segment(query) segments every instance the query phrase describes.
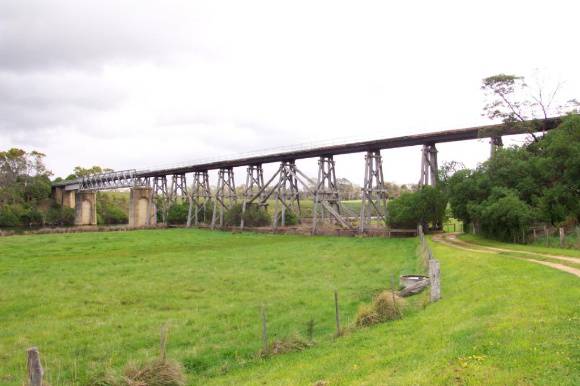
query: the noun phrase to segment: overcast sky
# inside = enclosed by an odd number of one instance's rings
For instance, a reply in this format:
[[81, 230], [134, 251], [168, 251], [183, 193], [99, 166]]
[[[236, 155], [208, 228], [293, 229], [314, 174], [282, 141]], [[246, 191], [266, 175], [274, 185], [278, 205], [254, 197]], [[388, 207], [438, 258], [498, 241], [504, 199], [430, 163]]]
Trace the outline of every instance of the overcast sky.
[[[580, 97], [580, 66], [578, 18], [580, 7], [579, 1], [354, 1], [271, 1], [81, 0], [0, 0], [0, 149], [15, 147], [46, 152], [48, 165], [57, 176], [67, 176], [75, 165], [99, 165], [119, 170], [181, 163], [201, 158], [301, 143], [348, 137], [388, 137], [489, 123], [481, 114], [484, 99], [480, 88], [481, 78], [501, 72], [531, 76], [538, 69], [549, 82], [565, 81], [562, 97]], [[383, 151], [385, 179], [401, 183], [418, 181], [420, 155], [418, 147]], [[473, 167], [489, 155], [489, 144], [484, 141], [439, 145], [440, 161], [455, 159]], [[337, 157], [337, 174], [361, 184], [363, 172], [363, 154]], [[316, 160], [302, 160], [298, 166], [315, 175]]]

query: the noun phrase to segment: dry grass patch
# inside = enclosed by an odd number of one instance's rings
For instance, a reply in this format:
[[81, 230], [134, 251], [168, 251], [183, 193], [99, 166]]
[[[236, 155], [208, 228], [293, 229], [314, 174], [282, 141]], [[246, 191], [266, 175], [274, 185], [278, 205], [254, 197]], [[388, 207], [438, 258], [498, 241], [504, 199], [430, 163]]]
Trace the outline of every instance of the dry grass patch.
[[360, 306], [357, 313], [356, 324], [359, 327], [365, 327], [391, 320], [399, 319], [402, 317], [401, 308], [403, 300], [392, 292], [390, 291], [384, 291], [374, 297], [372, 304], [365, 304]]
[[283, 339], [272, 341], [268, 348], [268, 353], [261, 349], [259, 355], [263, 357], [282, 354], [291, 352], [302, 351], [312, 346], [313, 346], [313, 342], [310, 342], [301, 337], [301, 336], [297, 334]]
[[177, 362], [172, 360], [154, 359], [156, 360], [139, 365], [135, 364], [128, 364], [124, 370], [123, 375], [119, 376], [109, 371], [106, 372], [88, 384], [91, 386], [183, 386], [187, 383], [182, 366]]

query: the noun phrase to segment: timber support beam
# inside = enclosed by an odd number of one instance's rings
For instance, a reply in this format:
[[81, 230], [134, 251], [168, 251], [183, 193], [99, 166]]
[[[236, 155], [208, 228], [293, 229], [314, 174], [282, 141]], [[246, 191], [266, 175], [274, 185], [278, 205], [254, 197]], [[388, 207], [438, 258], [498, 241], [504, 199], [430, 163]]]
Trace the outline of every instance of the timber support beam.
[[388, 195], [384, 185], [384, 179], [382, 165], [382, 158], [379, 150], [368, 151], [365, 157], [365, 172], [364, 181], [361, 193], [361, 207], [359, 229], [360, 233], [364, 233], [365, 229], [370, 226], [371, 220], [374, 217], [381, 221], [386, 227], [387, 223], [387, 199]]
[[[224, 213], [228, 210], [237, 202], [234, 177], [233, 168], [223, 168], [218, 171], [218, 180], [213, 209], [211, 228], [214, 229], [218, 220], [220, 228], [224, 226]], [[218, 214], [218, 209], [219, 211], [219, 217]]]
[[207, 171], [194, 172], [193, 179], [193, 183], [190, 197], [187, 222], [187, 226], [190, 227], [193, 219], [193, 224], [197, 226], [201, 216], [201, 220], [205, 223], [208, 219], [207, 218], [208, 206], [212, 199], [208, 173]]
[[421, 176], [418, 185], [420, 187], [428, 185], [435, 187], [437, 184], [438, 175], [438, 171], [437, 150], [434, 143], [423, 145], [422, 149], [421, 170]]
[[491, 147], [490, 152], [490, 157], [494, 157], [493, 156], [496, 152], [498, 149], [503, 147], [503, 141], [501, 136], [493, 136], [495, 137], [491, 137], [490, 142]]

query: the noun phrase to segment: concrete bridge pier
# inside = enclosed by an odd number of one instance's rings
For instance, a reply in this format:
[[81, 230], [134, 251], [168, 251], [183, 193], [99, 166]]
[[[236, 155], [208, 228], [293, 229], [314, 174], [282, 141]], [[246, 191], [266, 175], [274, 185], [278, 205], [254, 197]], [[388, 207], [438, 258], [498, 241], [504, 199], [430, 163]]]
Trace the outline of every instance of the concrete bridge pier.
[[75, 225], [97, 225], [96, 200], [96, 191], [76, 191], [75, 196]]
[[72, 190], [66, 190], [61, 187], [54, 187], [53, 190], [53, 197], [56, 203], [57, 203], [63, 207], [72, 208], [74, 209], [76, 207], [75, 194], [76, 191]]
[[156, 225], [157, 221], [156, 216], [155, 203], [153, 199], [153, 189], [150, 187], [145, 186], [141, 187], [135, 187], [130, 189], [129, 206], [129, 227], [139, 227], [151, 225]]

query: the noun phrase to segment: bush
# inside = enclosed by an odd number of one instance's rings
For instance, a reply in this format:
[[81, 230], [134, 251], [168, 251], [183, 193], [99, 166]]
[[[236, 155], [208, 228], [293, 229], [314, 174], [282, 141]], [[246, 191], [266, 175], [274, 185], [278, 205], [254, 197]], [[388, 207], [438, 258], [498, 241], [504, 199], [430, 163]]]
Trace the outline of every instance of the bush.
[[285, 225], [297, 225], [299, 222], [298, 216], [292, 211], [290, 210], [286, 210], [285, 215]]
[[46, 224], [52, 226], [59, 226], [74, 225], [75, 213], [75, 209], [59, 206], [61, 205], [55, 205], [48, 209], [46, 214], [45, 221]]
[[[272, 218], [266, 210], [255, 205], [248, 205], [244, 214], [244, 222], [246, 226], [255, 227], [266, 226], [271, 224]], [[242, 216], [242, 204], [234, 204], [225, 214], [224, 219], [225, 225], [232, 226], [240, 225]]]
[[189, 208], [189, 202], [182, 202], [180, 203], [175, 203], [169, 207], [167, 216], [167, 220], [169, 224], [186, 224]]
[[435, 227], [439, 227], [444, 221], [446, 212], [447, 200], [444, 194], [439, 190], [430, 186], [425, 186], [416, 192], [409, 192], [403, 193], [400, 197], [389, 202], [388, 207], [389, 218], [388, 219], [390, 225], [395, 227], [414, 228], [419, 224], [423, 224], [425, 226], [430, 223]]
[[20, 221], [21, 225], [28, 227], [32, 227], [39, 226], [43, 225], [44, 220], [42, 215], [36, 207], [31, 207], [26, 209], [21, 213], [20, 217]]
[[519, 198], [514, 191], [503, 188], [494, 188], [494, 189], [489, 199], [482, 203], [473, 217], [480, 216], [479, 220], [481, 227], [481, 231], [488, 236], [502, 240], [509, 241], [523, 240], [522, 234], [525, 234], [534, 221], [536, 217], [533, 209]]
[[6, 205], [0, 209], [0, 227], [16, 227], [21, 225], [19, 213], [13, 206]]
[[128, 223], [128, 217], [126, 213], [120, 208], [112, 205], [108, 205], [103, 208], [100, 208], [98, 215], [98, 222], [102, 224], [110, 225], [117, 224], [124, 224]]
[[[213, 201], [209, 201], [205, 203], [205, 205], [200, 208], [199, 209], [197, 215], [197, 219], [199, 223], [205, 223], [209, 224], [211, 222], [213, 214]], [[194, 214], [193, 212], [192, 217]]]

